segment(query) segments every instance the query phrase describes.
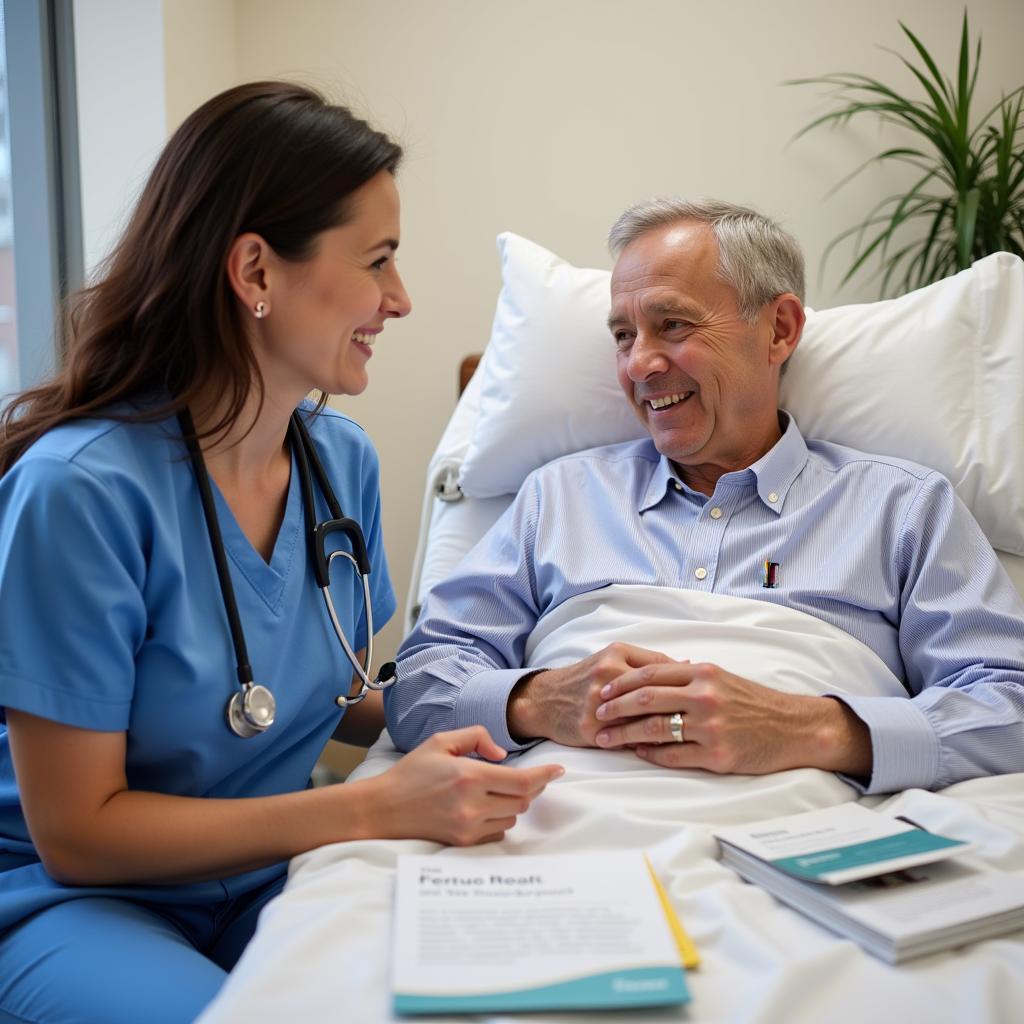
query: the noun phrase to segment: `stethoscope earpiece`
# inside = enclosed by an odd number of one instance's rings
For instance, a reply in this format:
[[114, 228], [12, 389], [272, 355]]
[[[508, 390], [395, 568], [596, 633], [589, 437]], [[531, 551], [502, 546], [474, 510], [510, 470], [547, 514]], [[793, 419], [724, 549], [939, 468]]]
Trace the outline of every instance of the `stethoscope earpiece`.
[[395, 662], [389, 661], [382, 665], [374, 680], [366, 680], [358, 694], [354, 696], [339, 695], [334, 701], [339, 708], [345, 709], [362, 701], [370, 690], [382, 691], [397, 681], [397, 667]]

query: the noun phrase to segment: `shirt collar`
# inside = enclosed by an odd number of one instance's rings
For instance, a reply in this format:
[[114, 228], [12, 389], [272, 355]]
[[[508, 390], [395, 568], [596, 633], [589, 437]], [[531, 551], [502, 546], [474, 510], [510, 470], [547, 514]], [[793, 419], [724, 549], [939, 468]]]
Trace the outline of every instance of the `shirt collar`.
[[784, 423], [782, 436], [771, 449], [749, 468], [757, 479], [757, 492], [762, 502], [778, 514], [782, 511], [789, 490], [807, 462], [808, 452], [805, 442], [793, 416], [780, 409], [780, 420]]
[[[783, 434], [770, 450], [747, 469], [723, 475], [718, 484], [732, 485], [756, 483], [757, 495], [767, 507], [780, 514], [789, 490], [806, 463], [808, 456], [806, 444], [793, 416], [780, 409], [780, 419], [783, 424]], [[654, 467], [648, 484], [642, 496], [638, 511], [642, 514], [662, 501], [670, 489], [680, 490], [687, 494], [697, 494], [680, 481], [670, 460], [662, 454]], [[700, 495], [701, 501], [707, 500], [705, 496]]]
[[641, 514], [660, 503], [670, 489], [682, 489], [683, 485], [675, 472], [669, 459], [665, 455], [661, 455], [654, 465], [648, 485], [642, 496], [638, 511]]

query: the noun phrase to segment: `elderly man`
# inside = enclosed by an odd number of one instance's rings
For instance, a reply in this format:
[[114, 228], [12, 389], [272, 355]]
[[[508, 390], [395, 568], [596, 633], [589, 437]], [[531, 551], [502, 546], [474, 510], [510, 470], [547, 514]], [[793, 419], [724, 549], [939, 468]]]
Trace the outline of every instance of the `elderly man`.
[[[639, 204], [613, 226], [610, 330], [617, 348], [618, 381], [651, 438], [582, 452], [541, 468], [527, 480], [511, 508], [448, 580], [434, 589], [399, 656], [400, 685], [387, 693], [388, 726], [399, 748], [409, 749], [433, 731], [480, 723], [510, 752], [544, 737], [574, 746], [631, 747], [643, 759], [663, 766], [755, 774], [806, 766], [839, 772], [865, 792], [938, 787], [977, 775], [1024, 770], [1024, 607], [982, 533], [945, 478], [923, 467], [803, 438], [794, 420], [777, 407], [780, 376], [804, 329], [803, 258], [795, 241], [767, 217], [723, 202], [662, 201]], [[778, 691], [710, 664], [674, 660], [656, 651], [616, 643], [567, 668], [523, 670], [525, 642], [539, 621], [569, 598], [615, 584], [647, 584], [784, 603], [841, 629], [873, 650], [907, 689], [907, 698], [830, 693], [820, 697]], [[783, 570], [784, 586], [775, 590], [766, 576]]]

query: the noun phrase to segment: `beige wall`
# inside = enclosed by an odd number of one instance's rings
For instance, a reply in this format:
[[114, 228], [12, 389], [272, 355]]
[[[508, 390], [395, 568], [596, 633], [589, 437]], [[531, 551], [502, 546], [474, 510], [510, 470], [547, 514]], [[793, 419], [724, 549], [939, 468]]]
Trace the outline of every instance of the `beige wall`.
[[194, 109], [207, 99], [239, 81], [236, 56], [236, 0], [164, 0], [163, 22], [166, 77], [165, 100], [168, 135]]
[[[659, 193], [710, 194], [751, 203], [779, 217], [804, 242], [811, 271], [809, 303], [820, 306], [875, 296], [870, 284], [837, 291], [838, 261], [819, 285], [817, 264], [827, 241], [901, 181], [898, 175], [872, 174], [825, 201], [825, 191], [880, 144], [875, 130], [867, 127], [790, 142], [797, 129], [823, 108], [819, 90], [783, 87], [782, 80], [850, 69], [906, 83], [909, 77], [881, 46], [901, 47], [898, 19], [915, 28], [948, 68], [954, 64], [962, 0], [864, 0], [858, 4], [788, 0], [632, 0], [523, 0], [501, 4], [487, 0], [258, 0], [167, 0], [167, 108], [171, 126], [206, 94], [234, 80], [271, 76], [295, 77], [325, 88], [401, 138], [409, 155], [400, 177], [404, 208], [401, 266], [416, 308], [409, 320], [390, 326], [376, 348], [368, 393], [339, 403], [365, 425], [382, 455], [386, 538], [400, 603], [404, 600], [417, 530], [425, 466], [454, 403], [456, 363], [486, 343], [499, 281], [493, 236], [506, 228], [527, 236], [581, 264], [608, 265], [604, 239], [609, 224], [629, 201]], [[1021, 83], [1024, 6], [1016, 0], [978, 0], [967, 7], [985, 42], [982, 102]], [[393, 649], [400, 637], [397, 615], [381, 646], [382, 655]]]

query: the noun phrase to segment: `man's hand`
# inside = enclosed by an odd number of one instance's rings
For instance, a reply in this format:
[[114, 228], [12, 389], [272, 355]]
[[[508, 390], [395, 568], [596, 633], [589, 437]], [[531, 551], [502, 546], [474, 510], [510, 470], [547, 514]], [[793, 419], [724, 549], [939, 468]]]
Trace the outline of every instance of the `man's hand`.
[[[872, 751], [868, 728], [843, 702], [834, 699], [782, 693], [723, 670], [716, 665], [672, 662], [646, 665], [609, 681], [600, 691], [602, 700], [594, 713], [601, 725], [595, 738], [598, 746], [608, 748], [635, 746], [638, 755], [651, 762], [668, 767], [705, 769], [718, 773], [762, 774], [801, 767], [814, 767], [865, 778], [871, 775]], [[676, 712], [682, 713], [685, 743], [674, 742], [669, 718]]]
[[509, 698], [507, 716], [510, 735], [521, 742], [528, 739], [547, 738], [569, 746], [596, 746], [595, 736], [601, 726], [612, 719], [606, 718], [604, 724], [596, 718], [596, 710], [602, 699], [600, 695], [603, 687], [642, 667], [675, 664], [664, 654], [626, 644], [614, 643], [582, 661], [564, 668], [540, 671], [525, 677], [517, 683]]

